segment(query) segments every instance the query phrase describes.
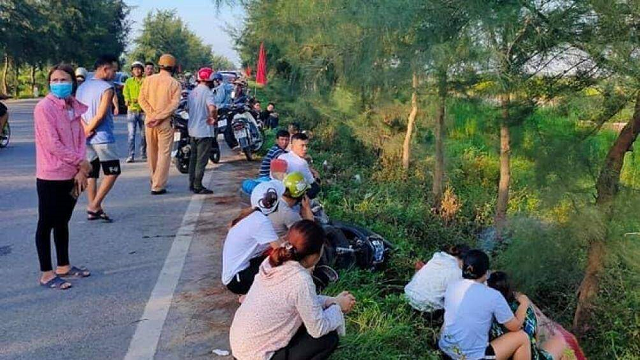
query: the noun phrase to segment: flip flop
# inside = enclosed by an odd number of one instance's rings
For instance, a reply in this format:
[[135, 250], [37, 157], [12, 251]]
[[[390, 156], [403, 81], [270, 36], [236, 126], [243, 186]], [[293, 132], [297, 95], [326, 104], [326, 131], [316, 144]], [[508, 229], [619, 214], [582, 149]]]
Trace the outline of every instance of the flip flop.
[[90, 221], [102, 219], [101, 220], [106, 223], [110, 223], [114, 221], [102, 210], [101, 210], [94, 212], [87, 210], [87, 214], [90, 215], [86, 218]]
[[67, 273], [63, 274], [57, 274], [57, 276], [62, 277], [69, 277], [82, 278], [90, 276], [92, 274], [86, 268], [82, 267], [79, 268], [75, 266], [72, 266], [70, 270]]
[[[58, 276], [55, 276], [54, 278], [45, 283], [40, 282], [40, 286], [46, 287], [46, 288], [62, 290], [66, 290], [72, 287], [71, 283], [69, 283]], [[64, 287], [62, 286], [66, 284], [70, 284], [69, 285], [68, 287]]]

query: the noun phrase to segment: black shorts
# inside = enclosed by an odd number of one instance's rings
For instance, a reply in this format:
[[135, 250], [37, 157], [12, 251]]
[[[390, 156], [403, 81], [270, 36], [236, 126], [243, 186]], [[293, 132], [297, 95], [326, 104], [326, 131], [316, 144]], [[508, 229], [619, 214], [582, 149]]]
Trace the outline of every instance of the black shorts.
[[92, 169], [89, 174], [88, 178], [95, 178], [95, 179], [99, 178], [100, 168], [102, 168], [104, 175], [121, 175], [121, 168], [120, 161], [118, 160], [100, 161], [100, 159], [96, 159], [91, 162]]
[[259, 271], [260, 265], [264, 260], [266, 256], [260, 256], [250, 260], [250, 264], [249, 267], [241, 271], [235, 275], [230, 283], [226, 285], [227, 289], [234, 293], [234, 294], [243, 295], [247, 294], [253, 282], [256, 275]]
[[494, 350], [491, 344], [489, 344], [485, 350], [484, 360], [492, 360], [496, 359], [496, 355]]
[[99, 178], [100, 167], [102, 167], [104, 175], [120, 175], [121, 171], [120, 162], [117, 153], [117, 149], [114, 142], [106, 144], [87, 144], [87, 159], [91, 162], [92, 168], [88, 178]]

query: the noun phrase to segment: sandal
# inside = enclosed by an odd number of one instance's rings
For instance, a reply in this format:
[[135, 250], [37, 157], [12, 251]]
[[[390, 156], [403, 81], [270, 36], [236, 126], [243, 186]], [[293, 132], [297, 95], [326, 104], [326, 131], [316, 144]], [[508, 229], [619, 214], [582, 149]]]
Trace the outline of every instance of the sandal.
[[[55, 276], [54, 278], [45, 283], [40, 282], [40, 285], [51, 289], [66, 290], [72, 287], [72, 284], [64, 280], [58, 276]], [[68, 284], [68, 286], [64, 287], [66, 284]]]
[[70, 270], [67, 273], [63, 274], [57, 274], [57, 276], [62, 277], [69, 277], [82, 278], [90, 276], [92, 274], [86, 268], [82, 267], [79, 268], [75, 266], [72, 266]]
[[114, 221], [102, 210], [99, 210], [95, 212], [87, 210], [87, 214], [90, 215], [86, 218], [90, 221], [101, 219], [101, 220], [106, 223], [110, 223]]

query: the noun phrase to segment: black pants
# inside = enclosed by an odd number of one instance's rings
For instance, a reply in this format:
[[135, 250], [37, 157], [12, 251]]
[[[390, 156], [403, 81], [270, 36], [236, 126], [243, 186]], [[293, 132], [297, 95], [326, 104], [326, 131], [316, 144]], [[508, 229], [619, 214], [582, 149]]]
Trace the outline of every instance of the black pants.
[[320, 191], [321, 190], [320, 185], [319, 186], [317, 179], [311, 186], [309, 190], [307, 192], [307, 196], [311, 199], [312, 199], [316, 198]]
[[191, 150], [189, 164], [189, 179], [190, 187], [196, 190], [201, 190], [203, 187], [202, 180], [204, 176], [205, 168], [208, 163], [212, 145], [213, 138], [209, 137], [203, 138], [199, 138], [191, 137]]
[[68, 245], [69, 243], [69, 232], [68, 223], [71, 218], [76, 203], [76, 199], [70, 195], [74, 185], [74, 180], [64, 180], [62, 181], [37, 179], [38, 207], [39, 216], [36, 233], [36, 244], [40, 265], [41, 272], [53, 270], [51, 256], [51, 243], [50, 245], [51, 232], [53, 231], [58, 266], [64, 266], [69, 265]]
[[226, 285], [228, 289], [232, 292], [236, 294], [241, 295], [247, 294], [254, 280], [255, 276], [259, 271], [259, 267], [265, 258], [264, 256], [260, 256], [250, 260], [250, 264], [249, 267], [241, 271], [235, 275], [230, 283]]
[[287, 346], [276, 351], [271, 359], [276, 360], [320, 360], [327, 359], [334, 352], [338, 345], [339, 341], [339, 336], [335, 330], [317, 339], [310, 336], [303, 324]]

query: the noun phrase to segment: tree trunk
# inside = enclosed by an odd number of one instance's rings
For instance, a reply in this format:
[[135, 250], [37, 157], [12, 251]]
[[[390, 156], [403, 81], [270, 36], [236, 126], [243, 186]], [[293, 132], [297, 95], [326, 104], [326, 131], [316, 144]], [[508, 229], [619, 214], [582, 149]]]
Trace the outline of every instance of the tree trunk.
[[444, 177], [445, 171], [444, 148], [444, 139], [446, 135], [445, 126], [445, 118], [447, 91], [447, 77], [446, 72], [442, 72], [438, 78], [438, 97], [436, 114], [435, 133], [435, 167], [434, 171], [432, 191], [434, 198], [434, 207], [437, 211], [440, 209], [444, 191]]
[[35, 96], [36, 77], [36, 65], [32, 65], [31, 67], [30, 80], [30, 86], [32, 94], [33, 95]]
[[497, 204], [496, 209], [495, 223], [497, 240], [501, 241], [503, 237], [503, 231], [506, 225], [506, 216], [509, 198], [510, 176], [510, 142], [509, 115], [509, 109], [510, 95], [507, 93], [501, 96], [502, 115], [500, 121], [500, 173]]
[[623, 165], [626, 152], [630, 151], [633, 144], [640, 132], [640, 90], [636, 96], [634, 113], [632, 119], [627, 123], [618, 136], [608, 153], [596, 184], [597, 194], [596, 204], [601, 205], [609, 205], [619, 190], [620, 173]]
[[8, 94], [8, 85], [7, 81], [9, 65], [9, 58], [7, 54], [5, 54], [4, 57], [4, 65], [2, 77], [2, 94]]
[[[597, 195], [596, 204], [608, 216], [612, 216], [612, 203], [619, 190], [620, 176], [626, 152], [630, 151], [640, 132], [640, 90], [636, 96], [634, 112], [632, 118], [625, 126], [618, 136], [608, 153], [596, 184]], [[583, 334], [587, 326], [592, 308], [592, 302], [599, 289], [599, 276], [604, 264], [607, 252], [604, 242], [598, 239], [591, 242], [588, 254], [588, 261], [584, 277], [578, 291], [578, 302], [573, 322], [574, 331], [578, 334]]]
[[403, 146], [402, 159], [402, 164], [404, 171], [408, 170], [409, 166], [410, 154], [410, 144], [415, 121], [417, 115], [418, 109], [417, 98], [418, 78], [416, 73], [414, 71], [412, 79], [412, 83], [413, 91], [411, 99], [411, 111], [408, 118], [407, 132], [406, 133]]
[[19, 77], [20, 73], [19, 71], [19, 67], [18, 63], [14, 61], [15, 79], [14, 97], [17, 98], [18, 98], [19, 94]]

